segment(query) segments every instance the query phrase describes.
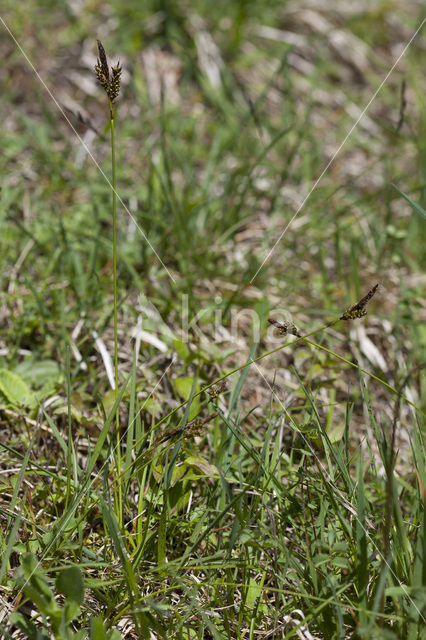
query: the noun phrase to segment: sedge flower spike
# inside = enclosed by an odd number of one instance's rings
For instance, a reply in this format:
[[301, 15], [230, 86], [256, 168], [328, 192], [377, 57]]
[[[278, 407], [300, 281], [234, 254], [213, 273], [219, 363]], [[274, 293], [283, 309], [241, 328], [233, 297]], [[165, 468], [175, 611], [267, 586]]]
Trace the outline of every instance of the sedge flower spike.
[[111, 104], [117, 99], [120, 89], [120, 81], [122, 69], [119, 62], [115, 66], [111, 66], [111, 74], [110, 72], [106, 55], [105, 50], [101, 42], [97, 40], [99, 55], [99, 57], [95, 66], [95, 72], [99, 83], [106, 93]]
[[366, 306], [371, 299], [377, 291], [379, 285], [377, 283], [360, 301], [348, 308], [342, 316], [339, 318], [346, 321], [364, 317], [367, 313]]

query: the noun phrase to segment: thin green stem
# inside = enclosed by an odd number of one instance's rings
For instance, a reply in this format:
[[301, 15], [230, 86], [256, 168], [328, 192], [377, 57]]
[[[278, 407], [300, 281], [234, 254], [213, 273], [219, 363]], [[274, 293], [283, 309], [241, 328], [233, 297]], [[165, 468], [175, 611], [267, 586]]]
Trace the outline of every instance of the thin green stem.
[[65, 507], [66, 512], [71, 496], [71, 477], [72, 455], [72, 422], [71, 403], [70, 360], [69, 352], [70, 350], [67, 344], [66, 351], [66, 368], [67, 386], [68, 432], [67, 462], [67, 477]]
[[116, 180], [115, 136], [114, 119], [113, 111], [111, 111], [111, 147], [112, 169], [112, 179], [113, 201], [112, 205], [113, 215], [113, 283], [114, 305], [114, 354], [115, 376], [115, 385], [116, 397], [118, 392], [118, 343], [117, 320], [117, 223], [116, 221], [117, 217], [116, 213], [117, 207]]
[[[117, 310], [117, 257], [118, 253], [117, 248], [117, 203], [116, 180], [116, 157], [115, 138], [114, 115], [114, 109], [111, 101], [109, 101], [110, 111], [111, 149], [112, 173], [112, 184], [113, 198], [112, 202], [113, 220], [113, 287], [114, 325], [114, 359], [115, 381], [115, 398], [117, 401], [118, 393], [118, 333]], [[121, 474], [121, 456], [120, 439], [119, 416], [119, 411], [117, 406], [116, 415], [116, 442], [117, 464], [117, 477], [120, 478]], [[121, 526], [122, 523], [122, 496], [121, 483], [118, 481], [118, 496], [116, 496], [118, 519]]]

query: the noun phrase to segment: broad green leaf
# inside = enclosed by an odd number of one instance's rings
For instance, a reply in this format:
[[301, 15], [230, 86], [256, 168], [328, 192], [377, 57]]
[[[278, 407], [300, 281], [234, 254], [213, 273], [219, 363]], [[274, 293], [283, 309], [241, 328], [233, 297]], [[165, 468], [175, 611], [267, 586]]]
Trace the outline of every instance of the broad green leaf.
[[333, 444], [340, 441], [342, 439], [345, 429], [345, 428], [344, 424], [341, 424], [334, 427], [328, 432], [328, 436], [331, 443]]
[[11, 614], [9, 618], [9, 622], [17, 627], [26, 634], [29, 640], [49, 640], [49, 636], [41, 631], [28, 619], [22, 614], [17, 612]]
[[253, 608], [257, 601], [261, 596], [263, 588], [264, 581], [266, 576], [267, 571], [264, 571], [262, 576], [259, 582], [254, 578], [250, 577], [246, 600], [246, 605], [251, 609]]
[[[173, 487], [183, 477], [187, 471], [184, 465], [180, 465], [173, 468], [172, 476], [169, 483], [169, 487]], [[163, 481], [164, 475], [164, 469], [163, 465], [156, 465], [153, 469], [153, 473], [155, 480], [159, 483]]]
[[191, 353], [186, 343], [180, 339], [176, 338], [173, 343], [175, 349], [182, 360], [186, 363], [190, 362], [192, 358], [191, 357]]
[[116, 398], [115, 390], [111, 389], [105, 393], [102, 399], [102, 402], [105, 413], [108, 415], [110, 414], [115, 402]]
[[84, 583], [81, 571], [78, 567], [72, 566], [62, 571], [61, 571], [56, 581], [56, 589], [68, 599], [78, 604], [82, 604], [84, 597]]
[[219, 477], [219, 472], [215, 466], [207, 462], [204, 458], [196, 456], [189, 456], [184, 460], [184, 464], [191, 467], [194, 467], [200, 471], [203, 476], [212, 477], [216, 478]]
[[23, 589], [26, 596], [33, 601], [42, 613], [53, 618], [60, 612], [59, 608], [50, 589], [46, 578], [40, 569], [36, 556], [31, 553], [27, 553], [23, 556], [21, 566], [19, 571], [17, 583]]
[[37, 406], [36, 398], [34, 394], [20, 376], [6, 369], [0, 369], [0, 397], [3, 396], [6, 402], [15, 408], [26, 406], [31, 408]]
[[44, 387], [48, 384], [52, 385], [56, 382], [61, 379], [61, 371], [59, 365], [56, 361], [47, 359], [39, 360], [32, 357], [25, 359], [15, 367], [14, 371], [18, 375], [28, 384], [35, 388]]
[[[183, 400], [188, 400], [190, 396], [193, 384], [193, 377], [186, 377], [184, 378], [177, 378], [175, 382], [177, 391], [180, 396]], [[199, 397], [195, 397], [192, 401], [188, 416], [188, 421], [194, 419], [198, 414], [200, 410], [200, 404]], [[200, 384], [196, 383], [194, 389], [194, 394], [199, 391], [199, 385]]]
[[90, 619], [90, 640], [106, 640], [107, 637], [102, 619], [98, 617], [95, 617]]

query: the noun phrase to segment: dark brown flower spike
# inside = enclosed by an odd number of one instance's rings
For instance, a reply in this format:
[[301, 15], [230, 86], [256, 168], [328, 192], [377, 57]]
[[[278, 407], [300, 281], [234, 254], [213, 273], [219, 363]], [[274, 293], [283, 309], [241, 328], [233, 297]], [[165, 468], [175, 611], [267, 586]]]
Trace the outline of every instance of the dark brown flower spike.
[[101, 42], [97, 40], [99, 55], [99, 57], [95, 66], [95, 70], [98, 81], [106, 93], [111, 103], [118, 97], [120, 88], [120, 81], [122, 69], [119, 63], [114, 67], [111, 67], [111, 78], [109, 71], [107, 57], [103, 46]]
[[203, 419], [199, 418], [195, 419], [190, 422], [188, 422], [185, 428], [185, 438], [190, 438], [196, 436], [202, 435], [203, 431], [203, 426], [214, 419], [220, 414], [216, 410], [213, 414], [209, 415]]
[[112, 71], [112, 76], [109, 88], [109, 96], [112, 102], [118, 97], [120, 88], [120, 81], [122, 69], [119, 63], [115, 67], [111, 67]]
[[217, 399], [220, 395], [222, 393], [226, 390], [227, 386], [226, 380], [222, 380], [222, 381], [213, 387], [208, 391], [211, 400], [213, 400]]
[[348, 308], [345, 312], [340, 318], [342, 320], [351, 320], [364, 317], [367, 313], [366, 306], [371, 299], [377, 291], [379, 285], [377, 283], [361, 300], [352, 306]]
[[201, 435], [203, 430], [203, 426], [217, 417], [219, 414], [217, 411], [204, 418], [197, 418], [185, 424], [168, 430], [160, 434], [154, 441], [151, 446], [151, 449], [179, 434], [183, 434], [183, 437], [188, 438], [193, 437], [197, 435]]
[[268, 322], [279, 330], [279, 333], [282, 335], [290, 334], [298, 337], [302, 337], [301, 333], [293, 323], [286, 321], [282, 323], [268, 317]]
[[109, 82], [109, 72], [107, 59], [106, 55], [105, 50], [100, 40], [97, 40], [99, 54], [99, 58], [96, 65], [99, 70], [105, 78], [107, 83]]

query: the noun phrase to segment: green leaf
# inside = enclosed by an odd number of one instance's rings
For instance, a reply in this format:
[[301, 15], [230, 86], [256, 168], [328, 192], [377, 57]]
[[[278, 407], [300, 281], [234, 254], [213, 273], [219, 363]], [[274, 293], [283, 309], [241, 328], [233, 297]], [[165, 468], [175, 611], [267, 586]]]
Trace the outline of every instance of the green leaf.
[[90, 619], [90, 640], [107, 640], [106, 632], [105, 631], [104, 624], [102, 619], [98, 617], [95, 617]]
[[181, 359], [186, 363], [190, 362], [192, 358], [191, 353], [186, 343], [180, 339], [176, 338], [173, 343], [174, 347], [178, 354]]
[[394, 184], [393, 183], [393, 187], [397, 190], [416, 212], [426, 220], [426, 211], [419, 205], [412, 200], [401, 190]]
[[339, 425], [337, 425], [330, 430], [327, 434], [330, 441], [333, 444], [340, 441], [342, 439], [345, 429], [344, 423]]
[[56, 582], [56, 589], [69, 600], [78, 604], [82, 604], [84, 597], [84, 583], [81, 571], [78, 567], [72, 566], [60, 572]]
[[[177, 391], [180, 396], [183, 400], [188, 400], [190, 396], [193, 384], [194, 378], [192, 377], [186, 377], [184, 378], [177, 378], [175, 382]], [[188, 421], [194, 419], [198, 414], [200, 410], [200, 404], [199, 397], [193, 398], [193, 400], [187, 417]], [[197, 382], [194, 387], [194, 394], [198, 393], [200, 388]]]
[[12, 625], [14, 625], [25, 633], [30, 640], [49, 640], [49, 636], [41, 631], [28, 619], [22, 614], [18, 612], [10, 614], [9, 621]]
[[36, 398], [22, 378], [16, 374], [6, 369], [0, 369], [0, 397], [3, 396], [8, 404], [17, 409], [23, 406], [26, 406], [31, 408], [36, 406], [37, 403]]
[[17, 583], [24, 591], [25, 595], [34, 602], [39, 609], [41, 613], [53, 617], [60, 611], [52, 592], [44, 575], [40, 569], [36, 556], [31, 553], [27, 553], [23, 556], [21, 566], [18, 574]]
[[166, 557], [167, 527], [167, 509], [163, 507], [163, 508], [159, 524], [158, 534], [157, 551], [157, 561], [159, 566], [162, 566], [165, 562]]
[[200, 471], [203, 477], [206, 476], [215, 478], [219, 477], [219, 472], [215, 466], [207, 462], [204, 458], [196, 456], [191, 456], [184, 459], [184, 464], [191, 467], [194, 467]]
[[180, 466], [176, 466], [173, 468], [172, 475], [168, 483], [169, 488], [173, 487], [174, 486], [184, 477], [186, 473], [186, 468], [182, 465]]
[[260, 598], [262, 594], [264, 582], [267, 573], [265, 569], [259, 582], [255, 580], [257, 579], [250, 577], [249, 583], [246, 600], [246, 604], [251, 610], [255, 605]]
[[[172, 487], [179, 481], [183, 478], [187, 471], [184, 465], [180, 465], [182, 466], [177, 466], [173, 468], [172, 476], [169, 482], [169, 487]], [[164, 475], [164, 465], [156, 465], [153, 469], [153, 473], [155, 480], [159, 483], [163, 481]]]
[[116, 398], [115, 390], [111, 389], [105, 393], [102, 399], [102, 402], [105, 413], [108, 415], [110, 414], [114, 405]]
[[333, 564], [336, 568], [337, 567], [345, 569], [348, 569], [350, 565], [348, 558], [341, 556], [337, 556], [333, 557]]
[[43, 360], [38, 360], [31, 357], [25, 359], [14, 368], [15, 373], [21, 377], [24, 381], [32, 387], [53, 387], [54, 383], [58, 382], [61, 378], [61, 373], [59, 365], [56, 361], [47, 359]]

